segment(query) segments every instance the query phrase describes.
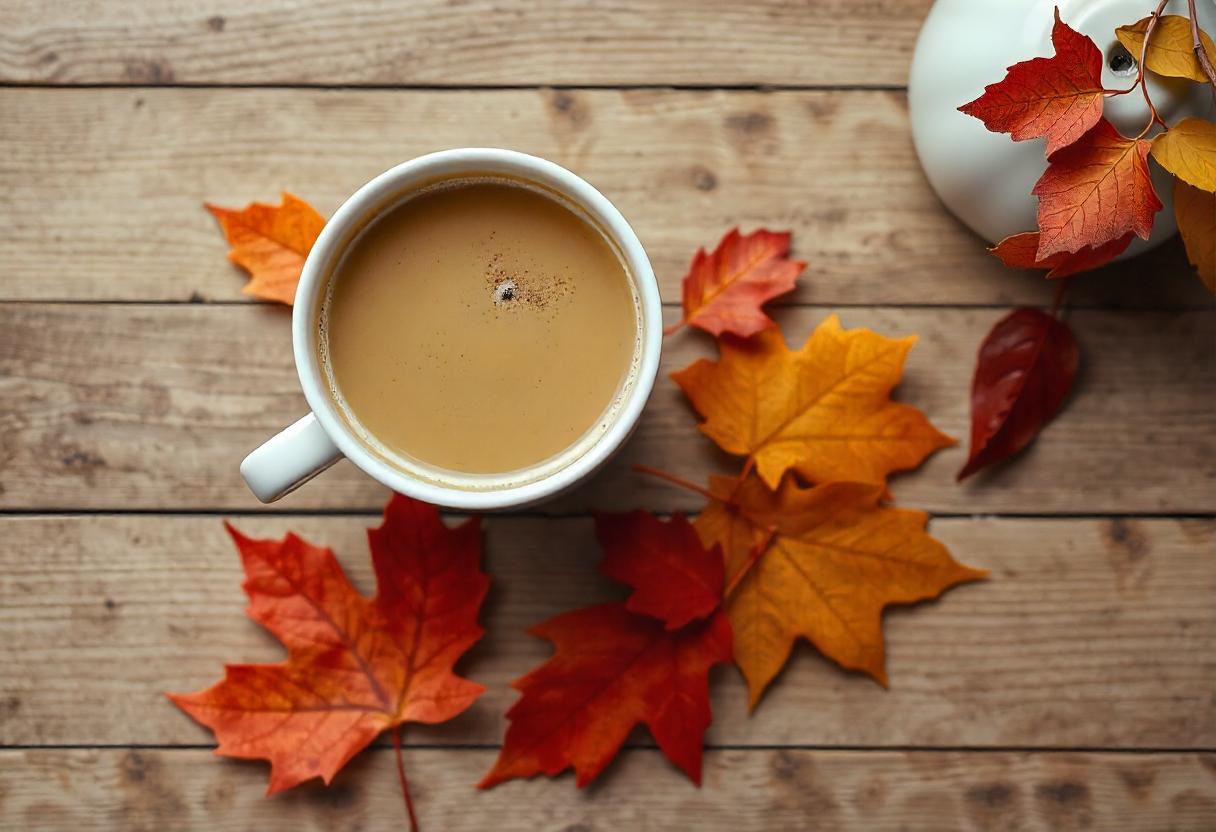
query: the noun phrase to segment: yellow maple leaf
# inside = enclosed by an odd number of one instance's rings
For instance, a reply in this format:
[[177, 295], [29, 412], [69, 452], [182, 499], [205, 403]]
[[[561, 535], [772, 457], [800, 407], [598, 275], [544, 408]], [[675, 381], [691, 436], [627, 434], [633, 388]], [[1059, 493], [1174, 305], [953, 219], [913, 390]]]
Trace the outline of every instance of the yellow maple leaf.
[[864, 671], [883, 685], [887, 682], [881, 613], [886, 606], [927, 600], [958, 584], [983, 578], [988, 573], [956, 563], [945, 546], [925, 533], [927, 514], [881, 506], [882, 485], [839, 481], [805, 489], [787, 477], [775, 492], [753, 475], [740, 482], [732, 477], [712, 477], [709, 491], [714, 496], [694, 524], [705, 546], [721, 545], [726, 563], [727, 593], [725, 605], [734, 633], [734, 657], [748, 683], [750, 706], [754, 708], [766, 688], [786, 663], [796, 637], [807, 638], [827, 657], [846, 668]]
[[285, 191], [280, 206], [252, 203], [242, 210], [228, 209], [206, 203], [205, 207], [216, 217], [231, 248], [228, 258], [249, 271], [252, 277], [243, 289], [244, 293], [264, 299], [291, 305], [306, 257], [325, 223], [325, 219], [307, 202]]
[[751, 457], [759, 474], [770, 487], [776, 487], [786, 470], [794, 470], [813, 483], [841, 480], [882, 483], [889, 472], [917, 467], [932, 451], [954, 444], [954, 440], [937, 431], [917, 408], [890, 401], [889, 393], [899, 381], [906, 356], [917, 338], [889, 339], [865, 329], [843, 330], [835, 314], [819, 325], [799, 351], [789, 351], [779, 330], [766, 330], [746, 341], [723, 337], [719, 363], [702, 359], [672, 376], [705, 420], [700, 429], [727, 452]]

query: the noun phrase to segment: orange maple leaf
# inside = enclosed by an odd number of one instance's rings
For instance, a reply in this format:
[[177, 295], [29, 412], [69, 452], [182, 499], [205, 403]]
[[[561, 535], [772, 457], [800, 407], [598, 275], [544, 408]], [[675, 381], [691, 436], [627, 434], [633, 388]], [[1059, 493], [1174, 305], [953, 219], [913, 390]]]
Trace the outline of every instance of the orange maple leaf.
[[724, 337], [720, 342], [720, 362], [702, 359], [672, 376], [705, 420], [700, 429], [727, 452], [750, 457], [763, 480], [774, 488], [787, 470], [794, 470], [813, 483], [840, 480], [883, 482], [889, 472], [916, 467], [933, 451], [954, 444], [954, 440], [937, 431], [917, 408], [890, 401], [889, 393], [899, 381], [906, 356], [917, 338], [888, 339], [866, 329], [844, 330], [834, 314], [819, 325], [799, 351], [790, 351], [779, 330], [766, 330], [746, 341]]
[[775, 492], [753, 475], [741, 481], [731, 477], [711, 477], [710, 502], [694, 523], [705, 545], [721, 545], [726, 560], [727, 590], [726, 610], [734, 632], [734, 657], [748, 683], [750, 706], [754, 708], [769, 683], [785, 665], [796, 637], [806, 637], [827, 657], [846, 668], [860, 670], [886, 685], [882, 616], [884, 607], [934, 598], [951, 586], [985, 577], [986, 573], [957, 563], [942, 544], [925, 533], [927, 514], [881, 506], [883, 485], [837, 481], [810, 488], [800, 487], [788, 476]]
[[1123, 137], [1107, 120], [1103, 119], [1075, 143], [1058, 151], [1050, 157], [1047, 169], [1031, 191], [1039, 200], [1037, 217], [1040, 237], [1035, 259], [1040, 262], [1060, 252], [1076, 252], [1086, 247], [1096, 248], [1132, 232], [1147, 240], [1151, 231], [1155, 213], [1163, 207], [1151, 182], [1147, 159], [1151, 142]]
[[306, 257], [325, 223], [325, 219], [307, 202], [284, 191], [281, 205], [277, 206], [254, 203], [239, 211], [204, 203], [205, 207], [216, 217], [231, 248], [228, 255], [229, 259], [249, 271], [252, 277], [243, 289], [244, 293], [264, 299], [291, 305]]
[[1195, 266], [1200, 278], [1210, 292], [1216, 293], [1216, 194], [1195, 188], [1177, 179], [1174, 190], [1174, 203], [1177, 223], [1189, 261]]
[[736, 228], [726, 233], [712, 254], [698, 248], [683, 282], [683, 319], [666, 330], [668, 334], [687, 324], [717, 335], [728, 333], [746, 337], [773, 326], [774, 322], [760, 309], [766, 301], [792, 290], [807, 263], [788, 259], [791, 236], [790, 232], [777, 233], [761, 229], [743, 237]]
[[1096, 248], [1087, 246], [1073, 253], [1059, 252], [1041, 260], [1036, 258], [1041, 239], [1039, 232], [1026, 232], [1005, 238], [989, 250], [1008, 267], [1030, 269], [1035, 268], [1047, 270], [1046, 278], [1057, 279], [1098, 268], [1110, 262], [1128, 247], [1134, 235], [1130, 232]]
[[1008, 68], [1006, 77], [1002, 81], [987, 86], [983, 95], [958, 109], [962, 112], [980, 119], [989, 131], [1009, 133], [1015, 142], [1046, 136], [1046, 151], [1048, 155], [1076, 141], [1100, 119], [1103, 109], [1102, 54], [1093, 41], [1062, 22], [1057, 7], [1052, 35], [1055, 54], [1049, 58], [1036, 58], [1018, 63]]
[[485, 688], [453, 673], [453, 664], [484, 634], [476, 619], [490, 581], [480, 570], [480, 528], [475, 518], [452, 530], [443, 526], [436, 508], [395, 494], [386, 508], [383, 525], [368, 532], [378, 593], [370, 600], [353, 589], [330, 549], [315, 546], [290, 533], [282, 541], [249, 539], [229, 525], [244, 565], [250, 618], [264, 626], [287, 647], [288, 660], [277, 664], [227, 665], [225, 678], [205, 691], [168, 696], [179, 707], [217, 735], [217, 754], [244, 759], [266, 759], [272, 764], [268, 793], [276, 793], [318, 776], [328, 784], [341, 767], [385, 729], [397, 730], [406, 722], [439, 723], [466, 710]]

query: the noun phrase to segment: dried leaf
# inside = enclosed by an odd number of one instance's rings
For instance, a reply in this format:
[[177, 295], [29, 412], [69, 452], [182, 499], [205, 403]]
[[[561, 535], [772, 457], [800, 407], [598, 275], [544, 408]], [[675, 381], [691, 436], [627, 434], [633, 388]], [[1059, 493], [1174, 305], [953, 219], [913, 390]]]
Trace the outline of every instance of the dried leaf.
[[244, 565], [250, 618], [267, 628], [288, 650], [288, 660], [277, 664], [227, 665], [225, 679], [203, 692], [168, 695], [176, 705], [216, 734], [221, 756], [271, 761], [270, 794], [319, 776], [328, 784], [340, 768], [381, 732], [408, 722], [439, 723], [462, 713], [484, 689], [452, 672], [453, 664], [483, 635], [476, 619], [489, 582], [480, 569], [480, 529], [475, 518], [452, 530], [443, 526], [435, 507], [395, 495], [387, 506], [382, 527], [368, 531], [378, 589], [375, 598], [366, 598], [352, 587], [330, 549], [313, 546], [291, 533], [282, 541], [249, 539], [229, 525]]
[[1030, 443], [1059, 410], [1073, 383], [1079, 363], [1078, 348], [1072, 333], [1064, 323], [1038, 309], [1017, 309], [997, 323], [981, 345], [973, 382], [971, 399], [972, 419], [970, 458], [958, 475], [959, 480], [1017, 453]]
[[[1207, 80], [1194, 49], [1193, 34], [1189, 18], [1176, 15], [1163, 15], [1154, 28], [1145, 62], [1146, 68], [1162, 76], [1187, 78], [1204, 84]], [[1151, 17], [1146, 17], [1134, 24], [1116, 29], [1116, 35], [1121, 44], [1138, 60], [1143, 52], [1144, 36]], [[1210, 61], [1216, 65], [1216, 45], [1206, 33], [1200, 30], [1201, 43]]]
[[676, 629], [712, 613], [721, 604], [723, 584], [723, 567], [721, 553], [704, 548], [691, 524], [679, 513], [664, 523], [645, 511], [636, 511], [626, 514], [596, 514], [597, 535], [605, 555], [600, 569], [606, 576], [635, 589], [625, 605], [628, 610], [660, 619], [668, 629]]
[[1085, 247], [1074, 253], [1056, 253], [1043, 260], [1035, 259], [1040, 243], [1039, 232], [1027, 232], [1008, 237], [989, 250], [1007, 266], [1015, 268], [1029, 268], [1047, 269], [1046, 278], [1057, 279], [1098, 268], [1109, 263], [1128, 247], [1134, 235], [1130, 232], [1097, 248]]
[[983, 95], [958, 109], [964, 113], [980, 119], [989, 131], [1009, 133], [1015, 141], [1046, 137], [1046, 151], [1048, 155], [1080, 138], [1101, 118], [1103, 108], [1102, 55], [1091, 39], [1077, 32], [1061, 21], [1057, 7], [1052, 37], [1055, 54], [1049, 58], [1036, 58], [1018, 63], [1008, 68], [1006, 77], [1000, 82], [987, 86]]
[[1085, 247], [1097, 248], [1130, 232], [1147, 239], [1151, 230], [1155, 213], [1163, 206], [1153, 188], [1147, 161], [1150, 142], [1122, 137], [1109, 122], [1103, 119], [1079, 140], [1051, 156], [1048, 167], [1031, 192], [1039, 198], [1038, 219], [1040, 242], [1035, 260], [1042, 261], [1057, 253], [1076, 252]]
[[698, 250], [683, 281], [683, 320], [668, 330], [673, 331], [686, 323], [716, 335], [730, 333], [745, 337], [772, 326], [773, 322], [760, 308], [766, 301], [792, 290], [807, 263], [788, 259], [791, 236], [789, 232], [774, 233], [763, 228], [743, 237], [736, 228], [727, 233], [713, 252], [708, 254], [703, 248]]
[[248, 270], [252, 276], [242, 292], [264, 299], [291, 305], [306, 257], [325, 223], [324, 219], [310, 204], [284, 191], [280, 206], [252, 203], [243, 210], [233, 210], [205, 203], [205, 207], [216, 217], [231, 248], [228, 255], [230, 260]]
[[1151, 149], [1154, 159], [1164, 168], [1176, 177], [1197, 188], [1211, 192], [1216, 191], [1216, 124], [1201, 118], [1192, 117], [1184, 119], [1171, 128], [1161, 133], [1153, 140]]
[[622, 603], [610, 603], [562, 614], [531, 629], [529, 633], [553, 642], [556, 651], [548, 661], [513, 684], [523, 695], [508, 712], [509, 726], [499, 758], [479, 786], [486, 789], [509, 779], [542, 773], [551, 777], [573, 766], [579, 788], [592, 782], [616, 755], [634, 726], [645, 722], [664, 754], [696, 783], [700, 782], [703, 733], [712, 721], [708, 691], [708, 669], [731, 660], [731, 625], [720, 610], [709, 619], [672, 631], [656, 619], [631, 613]]
[[1177, 224], [1184, 243], [1189, 261], [1195, 266], [1202, 281], [1209, 291], [1216, 293], [1216, 194], [1195, 188], [1181, 181], [1175, 181], [1174, 201]]
[[775, 492], [753, 475], [740, 484], [731, 477], [711, 477], [710, 490], [714, 497], [695, 523], [705, 545], [721, 545], [726, 556], [728, 585], [738, 585], [725, 604], [735, 634], [734, 656], [748, 682], [750, 706], [754, 707], [770, 682], [785, 665], [796, 637], [805, 637], [829, 658], [846, 668], [860, 670], [886, 685], [882, 616], [884, 607], [934, 598], [953, 585], [981, 578], [987, 573], [958, 564], [942, 544], [925, 534], [926, 514], [880, 506], [884, 488], [876, 484], [835, 482], [804, 489], [788, 476]]
[[863, 329], [843, 331], [835, 314], [824, 320], [798, 352], [789, 351], [779, 330], [766, 330], [746, 341], [726, 337], [720, 340], [720, 362], [701, 360], [672, 375], [705, 421], [700, 429], [728, 453], [753, 457], [758, 473], [773, 488], [790, 469], [814, 482], [841, 480], [884, 482], [889, 472], [916, 467], [933, 451], [953, 444], [953, 440], [937, 431], [918, 409], [888, 399], [916, 337], [889, 339]]

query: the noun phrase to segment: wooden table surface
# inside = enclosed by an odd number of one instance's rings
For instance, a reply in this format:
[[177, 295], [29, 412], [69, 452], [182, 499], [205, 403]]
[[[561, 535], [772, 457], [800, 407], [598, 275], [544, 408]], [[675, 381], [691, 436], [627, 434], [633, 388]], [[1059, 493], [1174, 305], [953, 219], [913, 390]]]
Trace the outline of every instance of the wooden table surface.
[[[888, 335], [920, 333], [900, 393], [951, 435], [966, 439], [970, 374], [979, 339], [1012, 304], [1047, 304], [1053, 288], [1034, 275], [1006, 271], [939, 205], [920, 172], [909, 140], [905, 82], [913, 41], [930, 0], [602, 0], [328, 0], [61, 0], [0, 0], [0, 827], [7, 829], [401, 829], [404, 811], [383, 742], [359, 757], [330, 789], [307, 787], [265, 800], [265, 765], [212, 758], [213, 737], [167, 703], [161, 691], [198, 689], [220, 677], [222, 662], [276, 660], [277, 644], [244, 617], [238, 560], [219, 523], [226, 516], [250, 533], [277, 537], [289, 528], [335, 547], [361, 588], [371, 584], [362, 529], [373, 523], [387, 493], [345, 463], [277, 505], [259, 506], [240, 482], [236, 464], [252, 446], [305, 411], [291, 361], [288, 311], [248, 301], [203, 199], [235, 207], [289, 188], [328, 212], [373, 174], [422, 152], [458, 145], [501, 145], [546, 156], [590, 179], [630, 218], [652, 257], [672, 318], [689, 256], [731, 226], [791, 228], [808, 276], [778, 316], [794, 341], [830, 312]], [[629, 472], [641, 460], [696, 478], [726, 463], [692, 427], [695, 418], [671, 383], [661, 383], [635, 437], [611, 468], [573, 495], [530, 513], [488, 519], [485, 558], [496, 583], [484, 619], [490, 633], [461, 667], [490, 690], [468, 713], [441, 728], [410, 728], [406, 758], [427, 830], [663, 830], [1216, 828], [1216, 312], [1175, 244], [1077, 283], [1072, 317], [1085, 368], [1068, 409], [1018, 463], [959, 487], [952, 479], [966, 452], [955, 447], [892, 485], [898, 504], [933, 511], [932, 529], [963, 562], [991, 569], [992, 579], [886, 616], [891, 690], [838, 670], [803, 645], [753, 717], [735, 671], [716, 672], [704, 787], [698, 791], [666, 764], [642, 731], [597, 785], [579, 793], [569, 777], [472, 789], [495, 756], [514, 679], [548, 654], [525, 626], [615, 592], [597, 573], [589, 508], [696, 509], [687, 496]], [[666, 346], [667, 371], [711, 351], [709, 340], [684, 333]]]

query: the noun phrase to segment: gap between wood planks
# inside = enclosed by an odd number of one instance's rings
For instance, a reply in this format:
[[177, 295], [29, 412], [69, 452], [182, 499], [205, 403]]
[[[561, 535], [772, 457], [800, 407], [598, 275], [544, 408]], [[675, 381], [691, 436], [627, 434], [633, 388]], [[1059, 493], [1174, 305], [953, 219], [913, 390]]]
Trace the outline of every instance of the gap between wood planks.
[[[766, 744], [706, 744], [702, 747], [705, 752], [717, 751], [769, 752], [787, 750], [852, 753], [927, 753], [1004, 754], [1117, 754], [1129, 756], [1161, 754], [1177, 754], [1198, 755], [1216, 753], [1216, 747], [1173, 747], [1031, 746], [1008, 745], [1000, 746], [886, 745]], [[149, 743], [116, 744], [0, 744], [0, 751], [35, 751], [143, 750], [154, 751], [209, 751], [217, 748], [216, 744], [182, 744], [178, 745]], [[501, 749], [501, 743], [465, 743], [449, 744], [408, 742], [408, 725], [402, 739], [403, 748], [425, 751], [492, 751]], [[624, 743], [622, 751], [659, 751], [657, 743]], [[385, 752], [392, 748], [386, 736], [382, 735], [366, 748]]]
[[908, 86], [895, 84], [617, 84], [338, 84], [310, 83], [217, 83], [195, 82], [157, 84], [101, 82], [51, 82], [0, 80], [0, 89], [118, 89], [127, 90], [192, 89], [283, 90], [330, 90], [424, 92], [428, 91], [459, 92], [554, 90], [569, 91], [680, 91], [703, 92], [715, 91], [736, 92], [906, 92]]

